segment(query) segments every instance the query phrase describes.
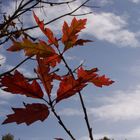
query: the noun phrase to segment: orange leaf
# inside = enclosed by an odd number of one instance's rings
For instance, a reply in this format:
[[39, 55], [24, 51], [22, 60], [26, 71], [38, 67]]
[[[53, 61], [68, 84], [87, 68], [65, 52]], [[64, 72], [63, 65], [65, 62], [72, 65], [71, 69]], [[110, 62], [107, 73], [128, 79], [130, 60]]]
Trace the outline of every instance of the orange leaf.
[[42, 59], [38, 58], [37, 61], [38, 59], [38, 66], [37, 73], [43, 84], [46, 91], [49, 96], [50, 96], [51, 91], [53, 86], [52, 84], [53, 78], [52, 80], [52, 76], [50, 73], [49, 75], [50, 69], [49, 65], [45, 65]]
[[61, 59], [59, 55], [57, 54], [52, 55], [54, 56], [46, 57], [48, 58], [44, 59], [44, 63], [47, 65], [50, 65], [51, 67], [55, 67], [57, 64], [61, 62]]
[[42, 31], [47, 37], [48, 38], [48, 42], [51, 44], [54, 44], [57, 48], [58, 46], [58, 41], [56, 37], [54, 37], [54, 35], [52, 31], [48, 28], [45, 28], [43, 21], [40, 21], [39, 19], [33, 11], [33, 13], [34, 17], [36, 22]]
[[96, 68], [94, 68], [90, 70], [84, 70], [83, 67], [80, 67], [78, 70], [78, 78], [81, 80], [89, 81], [90, 80], [93, 78], [94, 78], [98, 75], [94, 72], [96, 72], [99, 70]]
[[52, 83], [54, 79], [59, 80], [61, 80], [61, 77], [54, 73], [52, 73], [51, 74], [49, 65], [46, 64], [46, 59], [42, 59], [38, 58], [37, 57], [38, 65], [37, 73], [43, 84], [46, 91], [49, 96], [50, 96], [51, 92], [51, 91], [53, 87]]
[[43, 93], [40, 86], [39, 85], [35, 79], [31, 84], [27, 82], [27, 81], [23, 75], [17, 71], [15, 71], [14, 75], [6, 75], [1, 79], [1, 83], [3, 87], [4, 86], [3, 90], [9, 92], [11, 92], [13, 94], [19, 94], [24, 95], [28, 97], [37, 98], [41, 98], [43, 97]]
[[112, 84], [113, 83], [115, 82], [111, 80], [104, 75], [102, 76], [98, 76], [94, 78], [89, 82], [91, 82], [95, 85], [99, 87], [106, 86], [108, 86]]
[[23, 48], [20, 42], [18, 42], [14, 41], [12, 46], [6, 50], [9, 51], [13, 51], [14, 52], [22, 50]]
[[74, 17], [72, 21], [70, 26], [67, 26], [69, 25], [65, 22], [64, 22], [62, 31], [63, 31], [62, 41], [65, 46], [64, 51], [65, 51], [70, 48], [72, 48], [75, 44], [77, 40], [78, 36], [78, 34], [81, 30], [85, 28], [85, 26], [87, 19], [82, 19], [78, 20]]
[[70, 97], [74, 95], [78, 92], [82, 90], [86, 85], [87, 84], [80, 82], [82, 81], [76, 80], [70, 75], [67, 76], [64, 76], [61, 82], [60, 81], [59, 89], [57, 91], [57, 95], [56, 102], [60, 102], [59, 101]]
[[114, 82], [115, 81], [110, 80], [110, 79], [105, 77], [105, 75], [101, 76], [99, 76], [96, 72], [99, 70], [96, 68], [94, 68], [90, 70], [84, 70], [81, 66], [78, 70], [78, 79], [81, 81], [86, 82], [84, 83], [89, 82], [90, 82], [94, 84], [95, 86], [102, 87], [104, 84], [104, 86], [108, 86]]
[[49, 65], [53, 67], [54, 67], [58, 64], [56, 63], [60, 63], [61, 62], [61, 58], [60, 57], [51, 46], [47, 46], [46, 42], [45, 42], [41, 40], [40, 39], [40, 43], [43, 47], [43, 45], [47, 47], [47, 49], [51, 52], [50, 55], [47, 56], [46, 59], [43, 59], [45, 64], [45, 65]]
[[1, 124], [5, 124], [15, 122], [18, 124], [22, 123], [26, 123], [28, 125], [32, 124], [33, 122], [38, 121], [38, 120], [43, 121], [48, 117], [49, 113], [48, 107], [44, 104], [36, 103], [32, 103], [34, 104], [24, 104], [25, 108], [12, 108], [14, 112], [14, 114], [7, 115], [7, 119]]

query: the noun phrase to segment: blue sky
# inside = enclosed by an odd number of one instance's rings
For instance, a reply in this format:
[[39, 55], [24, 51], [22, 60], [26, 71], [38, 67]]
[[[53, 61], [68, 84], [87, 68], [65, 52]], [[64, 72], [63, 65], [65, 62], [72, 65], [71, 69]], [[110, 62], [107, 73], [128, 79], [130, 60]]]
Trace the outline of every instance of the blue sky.
[[[98, 67], [100, 71], [100, 74], [105, 74], [116, 82], [114, 84], [108, 87], [98, 88], [91, 85], [85, 88], [82, 92], [89, 116], [90, 121], [93, 128], [93, 133], [96, 140], [106, 135], [117, 140], [123, 140], [126, 138], [129, 140], [140, 140], [140, 71], [140, 16], [139, 18], [140, 13], [139, 9], [140, 5], [140, 0], [125, 0], [121, 1], [117, 0], [91, 0], [90, 4], [101, 6], [97, 9], [93, 9], [85, 8], [79, 11], [80, 13], [84, 11], [85, 12], [93, 10], [93, 14], [86, 16], [87, 20], [87, 27], [81, 34], [82, 37], [94, 40], [94, 43], [88, 43], [85, 47], [81, 47], [72, 49], [65, 55], [69, 64], [73, 67], [83, 62], [87, 68]], [[52, 114], [43, 123], [39, 121], [27, 127], [25, 124], [17, 125], [15, 123], [4, 125], [0, 125], [0, 136], [9, 132], [15, 135], [15, 139], [28, 140], [51, 140], [56, 137], [61, 137], [67, 140], [69, 139], [62, 128], [61, 128]], [[76, 95], [64, 101], [57, 106], [57, 110], [64, 120], [66, 124], [77, 138], [77, 140], [89, 140], [80, 105], [78, 96]], [[29, 103], [34, 101], [30, 99], [20, 96], [16, 96], [0, 91], [0, 123], [2, 123], [6, 115], [12, 113], [12, 112], [10, 107], [23, 107], [22, 102], [25, 101]], [[18, 62], [24, 58], [23, 54], [5, 52], [4, 48], [10, 46], [10, 41], [2, 49], [1, 47], [0, 57], [4, 57], [0, 63], [3, 64], [0, 68], [1, 72], [11, 68]], [[45, 10], [45, 16], [43, 11], [35, 9], [35, 13], [41, 18], [47, 21], [70, 10], [70, 8], [64, 5], [57, 8], [51, 8], [47, 7]], [[66, 17], [48, 26], [59, 36], [62, 30], [60, 30], [64, 20], [71, 22], [72, 17]], [[25, 63], [19, 70], [26, 75], [32, 76], [33, 64], [29, 63]], [[29, 14], [22, 18], [27, 22], [24, 26], [28, 26], [28, 24], [35, 24], [33, 17]], [[13, 3], [8, 1], [7, 5], [3, 6], [3, 9], [10, 13], [14, 7]], [[34, 31], [29, 31], [32, 35], [43, 38], [42, 33], [38, 28]], [[78, 0], [79, 1], [70, 6], [73, 10], [82, 0]]]

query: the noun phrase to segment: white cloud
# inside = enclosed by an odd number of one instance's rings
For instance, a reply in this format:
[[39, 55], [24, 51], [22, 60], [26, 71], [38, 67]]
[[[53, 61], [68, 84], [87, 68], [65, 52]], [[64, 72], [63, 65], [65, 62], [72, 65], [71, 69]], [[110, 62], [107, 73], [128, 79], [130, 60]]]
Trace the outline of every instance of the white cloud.
[[140, 101], [140, 86], [135, 87], [137, 88], [131, 90], [125, 91], [117, 91], [117, 92], [113, 94], [115, 95], [112, 97], [105, 98], [107, 99], [108, 103], [96, 108], [90, 108], [90, 113], [94, 115], [100, 119], [108, 119], [113, 121], [126, 120], [135, 120], [140, 119], [140, 110], [139, 108], [140, 104], [139, 99]]
[[113, 2], [112, 0], [102, 0], [98, 1], [100, 6], [104, 6], [110, 4], [114, 3]]
[[11, 94], [11, 93], [3, 91], [4, 90], [0, 89], [0, 100], [4, 100], [3, 101], [11, 99], [14, 95]]
[[85, 136], [82, 137], [77, 140], [90, 140], [89, 137]]
[[[137, 33], [132, 31], [128, 28], [128, 23], [129, 23], [125, 18], [115, 14], [111, 12], [107, 12], [95, 13], [95, 11], [92, 15], [88, 15], [84, 17], [81, 17], [79, 18], [83, 18], [87, 17], [88, 18], [87, 27], [85, 30], [85, 33], [95, 36], [97, 39], [109, 42], [114, 44], [120, 47], [126, 47], [124, 46], [131, 47], [140, 47], [140, 43], [137, 38], [138, 38]], [[48, 5], [44, 7], [44, 10], [38, 9], [34, 9], [34, 11], [38, 17], [42, 20], [44, 19], [44, 22], [47, 22], [59, 16], [69, 12], [76, 8], [77, 7], [81, 4], [81, 1], [79, 0], [78, 1], [71, 4], [69, 6], [65, 5], [66, 6], [62, 5], [56, 7], [58, 8], [54, 7], [56, 6], [52, 7], [48, 6]], [[48, 27], [50, 27], [57, 35], [61, 33], [61, 29], [63, 24], [64, 19], [65, 20], [69, 22], [74, 17], [67, 16], [65, 17], [60, 19], [54, 22], [47, 26]], [[43, 35], [43, 33], [37, 29], [33, 29], [35, 30], [30, 30], [29, 33], [35, 37], [38, 37]], [[29, 22], [31, 24], [36, 25], [35, 21], [32, 14], [30, 15], [28, 15], [28, 19], [31, 19], [26, 22]], [[79, 9], [77, 13], [82, 13], [91, 11], [91, 9], [86, 7], [87, 8], [83, 8]], [[112, 2], [111, 0], [107, 1], [108, 0], [103, 0], [99, 3], [103, 3], [103, 4]], [[131, 0], [134, 2], [138, 2], [140, 0]], [[25, 22], [27, 18], [27, 14], [25, 17]]]
[[[87, 110], [88, 114], [98, 118], [100, 120], [106, 120], [117, 121], [124, 120], [122, 121], [131, 120], [135, 120], [140, 119], [140, 108], [139, 110], [140, 102], [140, 86], [138, 86], [134, 89], [124, 91], [122, 90], [114, 92], [112, 97], [105, 97], [99, 100], [103, 102], [103, 105], [100, 106], [95, 108], [96, 107], [89, 107]], [[82, 111], [78, 109], [68, 108], [66, 108], [60, 111], [61, 116], [62, 115], [69, 116], [77, 116], [82, 115]]]
[[14, 95], [8, 92], [6, 92], [1, 89], [0, 90], [0, 118], [5, 117], [8, 112], [9, 112], [9, 108], [8, 107], [10, 103], [10, 101], [13, 97], [14, 99]]
[[6, 57], [4, 55], [0, 54], [0, 64], [4, 64], [6, 60]]
[[[19, 67], [16, 69], [24, 75], [24, 76], [31, 77], [35, 77], [35, 73], [34, 73], [30, 71], [25, 67]], [[14, 66], [7, 64], [6, 64], [2, 66], [2, 70], [5, 71], [12, 70], [10, 69], [14, 68]]]
[[140, 2], [140, 0], [130, 0], [131, 2], [136, 3], [136, 4]]
[[121, 17], [112, 13], [103, 12], [98, 14], [97, 13], [92, 16], [91, 15], [88, 19], [88, 25], [86, 31], [88, 33], [89, 33], [94, 36], [100, 40], [104, 40], [114, 44], [121, 47], [125, 46], [134, 47], [140, 47], [140, 44], [137, 38], [137, 34], [136, 33], [131, 31], [128, 29], [127, 28], [127, 21]]
[[77, 109], [70, 108], [66, 108], [62, 110], [58, 113], [61, 115], [68, 116], [77, 116], [78, 114], [78, 116], [83, 114], [83, 112], [81, 110]]
[[[81, 1], [80, 0], [76, 0], [78, 1], [72, 3], [68, 5], [60, 5], [56, 7], [56, 6], [51, 7], [48, 5], [44, 5], [44, 8], [42, 10], [38, 9], [34, 9], [35, 14], [39, 17], [40, 20], [44, 20], [44, 24], [45, 23], [54, 19], [62, 15], [66, 15], [65, 14], [70, 12], [75, 9], [81, 5]], [[47, 27], [51, 28], [55, 33], [56, 34], [60, 34], [61, 32], [62, 27], [64, 20], [68, 22], [70, 22], [73, 17], [71, 16], [66, 16], [64, 17], [59, 19], [46, 26]], [[86, 12], [90, 10], [89, 8], [82, 8], [82, 10], [80, 9], [75, 13], [73, 14], [76, 14]], [[33, 31], [35, 34], [33, 35], [42, 35], [42, 32], [41, 31], [35, 33], [35, 32]], [[33, 16], [31, 16], [32, 21], [35, 25], [35, 21]], [[36, 30], [38, 30], [37, 28]]]
[[[87, 24], [87, 28], [83, 31], [86, 33], [95, 36], [97, 39], [109, 42], [114, 44], [120, 47], [125, 47], [123, 46], [132, 47], [140, 47], [140, 43], [137, 38], [137, 33], [130, 31], [128, 27], [128, 23], [125, 17], [122, 17], [118, 15], [116, 15], [112, 13], [107, 12], [95, 13], [95, 11], [92, 15], [88, 15], [86, 16], [88, 20]], [[42, 12], [38, 11], [40, 10], [35, 11], [40, 18], [43, 19], [45, 19], [44, 18], [48, 20], [50, 18], [50, 19], [58, 16], [64, 14], [62, 10], [61, 11], [62, 7], [61, 6], [57, 8], [57, 12], [55, 8], [53, 10], [53, 8], [49, 10], [49, 7], [46, 11], [48, 15], [52, 15], [49, 17], [42, 16]], [[69, 21], [73, 18], [71, 17], [66, 17], [62, 19], [56, 21], [50, 25], [51, 29], [55, 31], [55, 33], [59, 34], [61, 29], [62, 23], [63, 25], [63, 20]], [[79, 13], [88, 12], [90, 11], [90, 8], [79, 9]], [[71, 6], [73, 10], [75, 8], [79, 5], [79, 2], [77, 5], [75, 4]], [[70, 11], [69, 7], [65, 7], [65, 11], [68, 12]]]
[[131, 131], [127, 134], [127, 138], [136, 139], [140, 139], [140, 127], [136, 128]]

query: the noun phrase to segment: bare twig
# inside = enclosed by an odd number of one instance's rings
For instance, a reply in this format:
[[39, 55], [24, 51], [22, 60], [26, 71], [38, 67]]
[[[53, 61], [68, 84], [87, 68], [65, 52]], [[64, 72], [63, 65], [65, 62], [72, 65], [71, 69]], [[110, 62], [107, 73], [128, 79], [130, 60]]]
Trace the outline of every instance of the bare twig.
[[[53, 19], [48, 22], [44, 23], [44, 25], [47, 25], [55, 21], [57, 21], [57, 20], [66, 16], [70, 16], [74, 14], [72, 13], [75, 13], [77, 11], [88, 2], [91, 0], [86, 0], [86, 1], [72, 11], [57, 17]], [[29, 27], [19, 30], [22, 31], [26, 31], [31, 30], [37, 28], [38, 28], [37, 24], [36, 26]], [[6, 36], [10, 34], [15, 34], [20, 31], [11, 31], [13, 32], [2, 34], [4, 35], [0, 35], [1, 38]]]
[[5, 76], [3, 75], [9, 74], [15, 70], [21, 65], [25, 62], [33, 56], [31, 56], [26, 58], [18, 64], [13, 68], [12, 69], [1, 74], [0, 73], [0, 77]]
[[[78, 94], [80, 99], [81, 104], [84, 114], [85, 118], [84, 116], [85, 119], [89, 134], [89, 136], [90, 140], [94, 140], [92, 132], [92, 129], [90, 125], [87, 113], [85, 105], [83, 99], [81, 92], [79, 90]], [[69, 66], [65, 59], [61, 53], [59, 49], [58, 50], [60, 55], [62, 60], [63, 60], [64, 63], [69, 72], [73, 77], [75, 79], [73, 72]]]
[[56, 112], [53, 106], [52, 105], [51, 110], [55, 116], [58, 120], [59, 123], [64, 129], [70, 137], [72, 140], [76, 140], [73, 135], [72, 135], [70, 130], [68, 130], [66, 126], [64, 124], [60, 117]]
[[86, 15], [93, 14], [93, 12], [86, 12], [88, 13], [78, 14], [73, 14], [69, 16], [82, 16]]
[[55, 5], [60, 5], [67, 4], [77, 1], [75, 0], [68, 1], [60, 2], [52, 2], [40, 0], [37, 0], [41, 3], [43, 3], [48, 4], [52, 6]]

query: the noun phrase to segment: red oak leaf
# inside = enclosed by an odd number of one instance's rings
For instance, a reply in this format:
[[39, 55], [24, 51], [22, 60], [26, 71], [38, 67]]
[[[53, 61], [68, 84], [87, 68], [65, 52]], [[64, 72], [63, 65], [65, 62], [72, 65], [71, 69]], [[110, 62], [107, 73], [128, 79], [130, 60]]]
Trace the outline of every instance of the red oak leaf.
[[43, 84], [46, 91], [49, 96], [50, 96], [51, 92], [51, 91], [53, 87], [52, 83], [54, 79], [55, 80], [56, 79], [57, 80], [61, 80], [61, 77], [58, 75], [54, 73], [51, 73], [50, 71], [50, 67], [47, 63], [46, 65], [46, 59], [42, 59], [38, 58], [37, 57], [38, 65], [37, 73]]
[[111, 80], [104, 75], [102, 76], [98, 76], [94, 78], [89, 82], [91, 82], [95, 85], [99, 87], [106, 86], [108, 86], [112, 84], [113, 83], [115, 82]]
[[14, 51], [13, 52], [17, 51], [24, 50], [26, 56], [30, 56], [37, 55], [41, 57], [45, 57], [52, 56], [56, 54], [54, 49], [45, 42], [41, 40], [37, 43], [33, 42], [27, 38], [23, 38], [23, 41], [20, 42], [14, 41], [12, 46], [6, 50], [10, 51]]
[[77, 40], [78, 36], [78, 34], [81, 30], [85, 28], [85, 26], [87, 19], [82, 19], [78, 20], [74, 17], [72, 21], [70, 26], [68, 26], [67, 22], [64, 22], [62, 31], [63, 31], [62, 41], [65, 46], [64, 51], [68, 50], [66, 49], [72, 48], [75, 44]]
[[46, 57], [48, 58], [44, 59], [44, 63], [47, 65], [49, 65], [54, 68], [55, 66], [61, 62], [61, 57], [57, 54], [52, 55], [54, 56]]
[[52, 47], [47, 45], [46, 42], [45, 42], [41, 40], [40, 39], [40, 44], [44, 45], [45, 46], [50, 50], [51, 54], [50, 56], [46, 57], [46, 59], [44, 59], [44, 61], [46, 65], [50, 65], [50, 66], [54, 67], [59, 63], [61, 62], [61, 58], [60, 57], [55, 51]]
[[1, 83], [3, 87], [4, 86], [3, 90], [9, 92], [11, 92], [13, 94], [19, 94], [24, 95], [28, 97], [37, 98], [41, 98], [43, 97], [43, 93], [40, 86], [35, 79], [31, 84], [25, 79], [25, 78], [22, 74], [17, 71], [15, 71], [14, 75], [6, 75], [1, 79]]
[[44, 22], [39, 20], [39, 19], [33, 11], [33, 14], [36, 22], [42, 31], [47, 37], [48, 38], [48, 42], [51, 44], [54, 44], [57, 48], [58, 46], [58, 39], [56, 37], [55, 38], [53, 33], [49, 28], [45, 28]]
[[34, 104], [24, 104], [25, 106], [25, 108], [12, 108], [14, 112], [14, 114], [7, 115], [7, 119], [1, 124], [5, 124], [15, 122], [18, 124], [22, 123], [26, 123], [28, 125], [32, 124], [33, 122], [38, 121], [38, 120], [43, 121], [48, 117], [49, 113], [48, 107], [44, 104], [36, 103], [32, 103]]
[[115, 81], [110, 80], [110, 79], [105, 77], [105, 75], [101, 76], [99, 76], [96, 72], [99, 70], [96, 68], [94, 68], [90, 70], [84, 70], [81, 66], [78, 70], [78, 79], [81, 81], [86, 82], [84, 83], [89, 82], [90, 82], [94, 84], [95, 86], [102, 87], [104, 84], [104, 86], [108, 86], [114, 82]]
[[69, 75], [68, 76], [64, 76], [61, 82], [60, 81], [59, 89], [57, 91], [57, 95], [56, 102], [60, 102], [59, 101], [70, 97], [74, 95], [78, 92], [82, 90], [86, 85], [86, 84], [78, 80], [76, 80], [72, 77], [74, 76]]

